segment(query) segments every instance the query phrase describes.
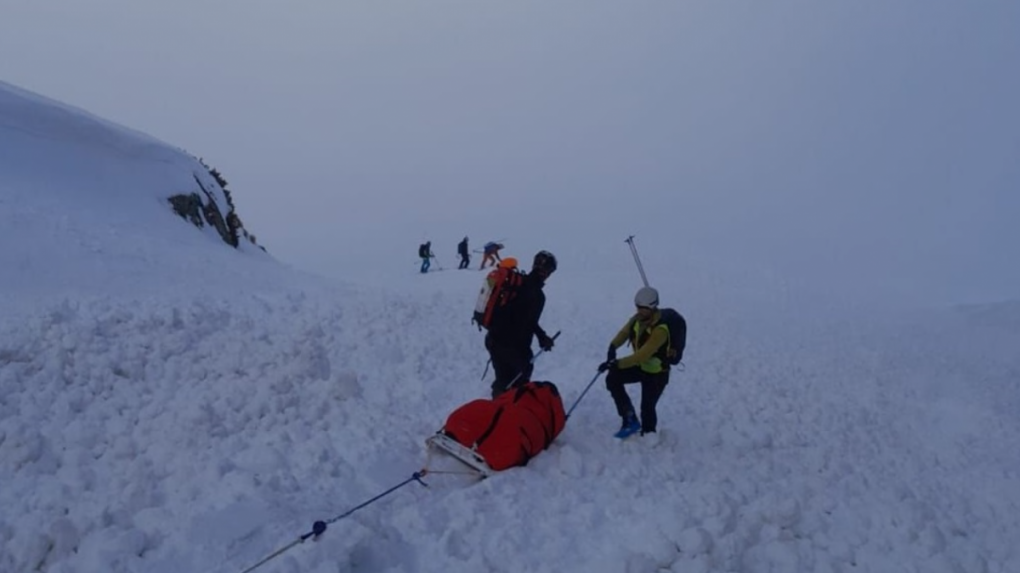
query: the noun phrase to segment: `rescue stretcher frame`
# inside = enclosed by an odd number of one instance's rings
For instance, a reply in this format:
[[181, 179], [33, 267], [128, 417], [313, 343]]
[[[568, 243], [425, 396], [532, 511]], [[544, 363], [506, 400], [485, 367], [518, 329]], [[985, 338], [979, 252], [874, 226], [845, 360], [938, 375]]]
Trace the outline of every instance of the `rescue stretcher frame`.
[[446, 434], [441, 430], [425, 440], [426, 445], [431, 448], [441, 451], [477, 472], [482, 479], [498, 473], [490, 467], [483, 457], [474, 450], [464, 446]]

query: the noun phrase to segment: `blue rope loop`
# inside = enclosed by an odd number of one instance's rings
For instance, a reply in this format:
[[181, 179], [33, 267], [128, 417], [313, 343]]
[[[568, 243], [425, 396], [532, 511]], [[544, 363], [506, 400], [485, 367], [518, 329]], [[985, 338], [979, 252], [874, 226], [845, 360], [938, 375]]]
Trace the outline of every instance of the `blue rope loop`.
[[306, 540], [310, 537], [317, 537], [326, 531], [327, 527], [326, 522], [320, 520], [313, 523], [312, 531], [307, 533], [303, 534], [300, 538], [302, 542]]

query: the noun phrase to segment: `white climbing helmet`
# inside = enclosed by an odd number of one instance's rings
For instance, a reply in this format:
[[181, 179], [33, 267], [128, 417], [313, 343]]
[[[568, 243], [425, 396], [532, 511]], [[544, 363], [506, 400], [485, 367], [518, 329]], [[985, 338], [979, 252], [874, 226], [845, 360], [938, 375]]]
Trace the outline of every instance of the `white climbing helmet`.
[[657, 289], [647, 286], [645, 286], [638, 290], [634, 299], [635, 305], [639, 307], [646, 307], [656, 309], [659, 303], [659, 295]]

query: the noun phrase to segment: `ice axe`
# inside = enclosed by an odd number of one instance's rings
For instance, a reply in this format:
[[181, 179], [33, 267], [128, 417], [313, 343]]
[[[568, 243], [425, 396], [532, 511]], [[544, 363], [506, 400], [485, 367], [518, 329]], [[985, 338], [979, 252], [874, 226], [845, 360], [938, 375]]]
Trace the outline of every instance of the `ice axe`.
[[643, 266], [638, 254], [634, 240], [634, 235], [630, 235], [625, 241], [629, 246], [643, 282], [644, 286], [648, 288], [649, 284]]

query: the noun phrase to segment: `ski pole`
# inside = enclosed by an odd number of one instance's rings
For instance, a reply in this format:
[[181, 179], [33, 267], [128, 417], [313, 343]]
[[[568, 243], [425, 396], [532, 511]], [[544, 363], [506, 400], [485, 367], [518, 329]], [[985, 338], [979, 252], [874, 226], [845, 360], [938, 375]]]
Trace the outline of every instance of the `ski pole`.
[[[512, 388], [519, 378], [523, 375], [525, 370], [519, 372], [504, 389], [505, 392], [508, 388]], [[535, 360], [546, 350], [540, 349], [529, 361], [529, 365], [534, 364]], [[554, 342], [559, 335], [560, 335], [560, 331], [557, 331], [551, 338]]]
[[648, 287], [649, 285], [644, 269], [636, 249], [636, 246], [634, 242], [634, 235], [631, 235], [624, 241], [629, 244], [632, 254], [640, 274], [645, 287]]
[[565, 418], [568, 420], [572, 412], [577, 406], [598, 378], [602, 373], [600, 370], [596, 374], [588, 384], [574, 403], [567, 412]]

